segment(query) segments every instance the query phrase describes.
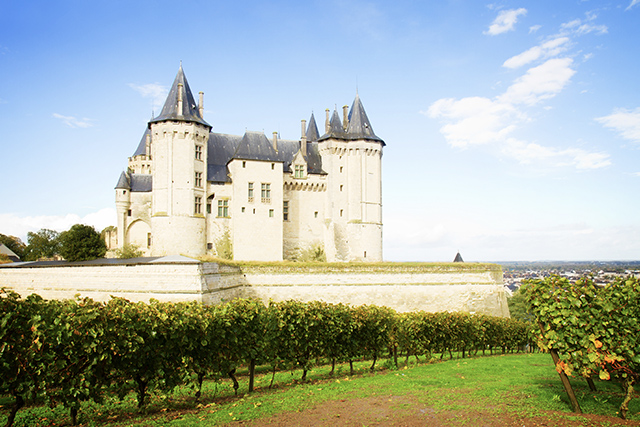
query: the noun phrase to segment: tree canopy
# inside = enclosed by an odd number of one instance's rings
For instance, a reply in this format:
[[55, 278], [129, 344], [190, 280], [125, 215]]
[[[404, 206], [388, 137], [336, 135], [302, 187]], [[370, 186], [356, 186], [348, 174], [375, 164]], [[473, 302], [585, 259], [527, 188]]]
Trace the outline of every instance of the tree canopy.
[[25, 252], [26, 246], [19, 237], [12, 236], [8, 236], [0, 233], [0, 243], [3, 244], [17, 255], [20, 259], [24, 259]]
[[42, 258], [51, 258], [60, 253], [60, 241], [59, 239], [60, 233], [56, 231], [48, 229], [42, 229], [37, 232], [28, 232], [27, 235], [28, 243], [25, 252], [24, 261], [35, 261]]
[[68, 261], [79, 261], [90, 260], [104, 257], [107, 250], [104, 240], [94, 227], [82, 224], [75, 224], [67, 231], [61, 233], [60, 238], [61, 247], [60, 248], [60, 254]]

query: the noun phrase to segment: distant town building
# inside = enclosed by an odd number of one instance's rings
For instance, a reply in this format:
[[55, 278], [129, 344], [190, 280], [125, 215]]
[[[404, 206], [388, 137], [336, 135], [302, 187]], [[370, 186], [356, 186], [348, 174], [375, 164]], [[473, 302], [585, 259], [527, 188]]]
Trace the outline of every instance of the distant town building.
[[300, 140], [282, 140], [275, 131], [270, 139], [262, 132], [246, 132], [242, 136], [211, 132], [212, 126], [203, 119], [203, 92], [196, 104], [181, 65], [160, 115], [150, 121], [138, 146], [116, 186], [117, 228], [117, 245], [136, 244], [146, 255], [159, 256], [179, 254], [191, 256], [232, 254], [234, 259], [267, 261], [297, 258], [307, 250], [325, 254], [327, 261], [382, 261], [382, 221], [381, 160], [384, 141], [375, 134], [358, 94], [350, 108], [343, 106], [342, 119], [335, 109], [332, 115], [326, 110], [324, 133], [320, 135], [313, 113], [307, 123], [303, 119]]

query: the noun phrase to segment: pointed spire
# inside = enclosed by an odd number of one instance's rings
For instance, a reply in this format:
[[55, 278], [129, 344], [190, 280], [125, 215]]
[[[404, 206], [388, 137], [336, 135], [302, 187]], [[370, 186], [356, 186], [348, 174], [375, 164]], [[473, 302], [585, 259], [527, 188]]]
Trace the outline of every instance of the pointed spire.
[[464, 262], [459, 252], [456, 255], [456, 256], [453, 262]]
[[311, 116], [309, 120], [306, 132], [306, 137], [308, 142], [310, 142], [317, 141], [319, 138], [319, 134], [317, 126], [313, 112], [312, 112]]
[[166, 100], [160, 115], [149, 122], [150, 124], [168, 120], [191, 122], [195, 122], [212, 128], [202, 117], [191, 91], [181, 65]]
[[343, 125], [339, 115], [336, 108], [334, 110], [329, 123], [329, 128], [326, 134], [319, 138], [319, 140], [324, 140], [330, 138], [347, 139], [347, 136], [343, 127]]
[[130, 176], [127, 172], [122, 172], [120, 176], [117, 184], [115, 188], [116, 189], [126, 189], [130, 190], [131, 188]]
[[359, 96], [357, 93], [349, 113], [348, 120], [349, 121], [346, 132], [349, 139], [360, 139], [380, 141], [383, 142], [380, 138], [375, 135]]

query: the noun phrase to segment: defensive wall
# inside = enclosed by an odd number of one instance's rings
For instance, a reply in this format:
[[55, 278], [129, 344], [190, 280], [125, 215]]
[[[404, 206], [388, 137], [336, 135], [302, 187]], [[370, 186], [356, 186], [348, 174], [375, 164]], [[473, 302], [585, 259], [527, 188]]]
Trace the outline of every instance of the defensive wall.
[[507, 317], [509, 313], [503, 285], [501, 267], [494, 264], [460, 263], [436, 263], [316, 264], [276, 263], [269, 264], [249, 263], [222, 264], [211, 262], [202, 262], [184, 257], [152, 257], [126, 260], [109, 259], [75, 263], [51, 262], [16, 263], [0, 265], [0, 286], [14, 291], [25, 297], [35, 292], [46, 299], [67, 299], [78, 295], [100, 301], [108, 301], [112, 295], [135, 301], [148, 301], [153, 298], [162, 301], [200, 301], [206, 304], [216, 304], [236, 298], [258, 298], [266, 302], [293, 299], [304, 301], [314, 300], [355, 305], [372, 304], [390, 307], [400, 312], [421, 310], [434, 312], [441, 311], [461, 311]]

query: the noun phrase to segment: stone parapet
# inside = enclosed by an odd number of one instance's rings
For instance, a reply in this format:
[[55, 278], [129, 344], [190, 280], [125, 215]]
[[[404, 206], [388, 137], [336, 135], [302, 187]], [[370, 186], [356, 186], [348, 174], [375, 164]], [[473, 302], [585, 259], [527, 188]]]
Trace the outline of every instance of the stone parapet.
[[319, 301], [354, 305], [371, 304], [390, 307], [400, 312], [418, 311], [461, 311], [505, 317], [509, 316], [500, 267], [492, 264], [464, 264], [460, 265], [434, 264], [355, 264], [283, 265], [226, 265], [210, 262], [199, 262], [183, 257], [177, 260], [145, 258], [130, 262], [111, 260], [103, 264], [33, 263], [8, 264], [0, 267], [0, 285], [25, 296], [35, 293], [46, 299], [67, 299], [78, 295], [100, 301], [108, 301], [112, 295], [135, 301], [148, 301], [153, 298], [162, 301], [200, 301], [206, 304], [217, 304], [237, 298], [259, 298], [264, 302], [294, 299], [302, 301]]

